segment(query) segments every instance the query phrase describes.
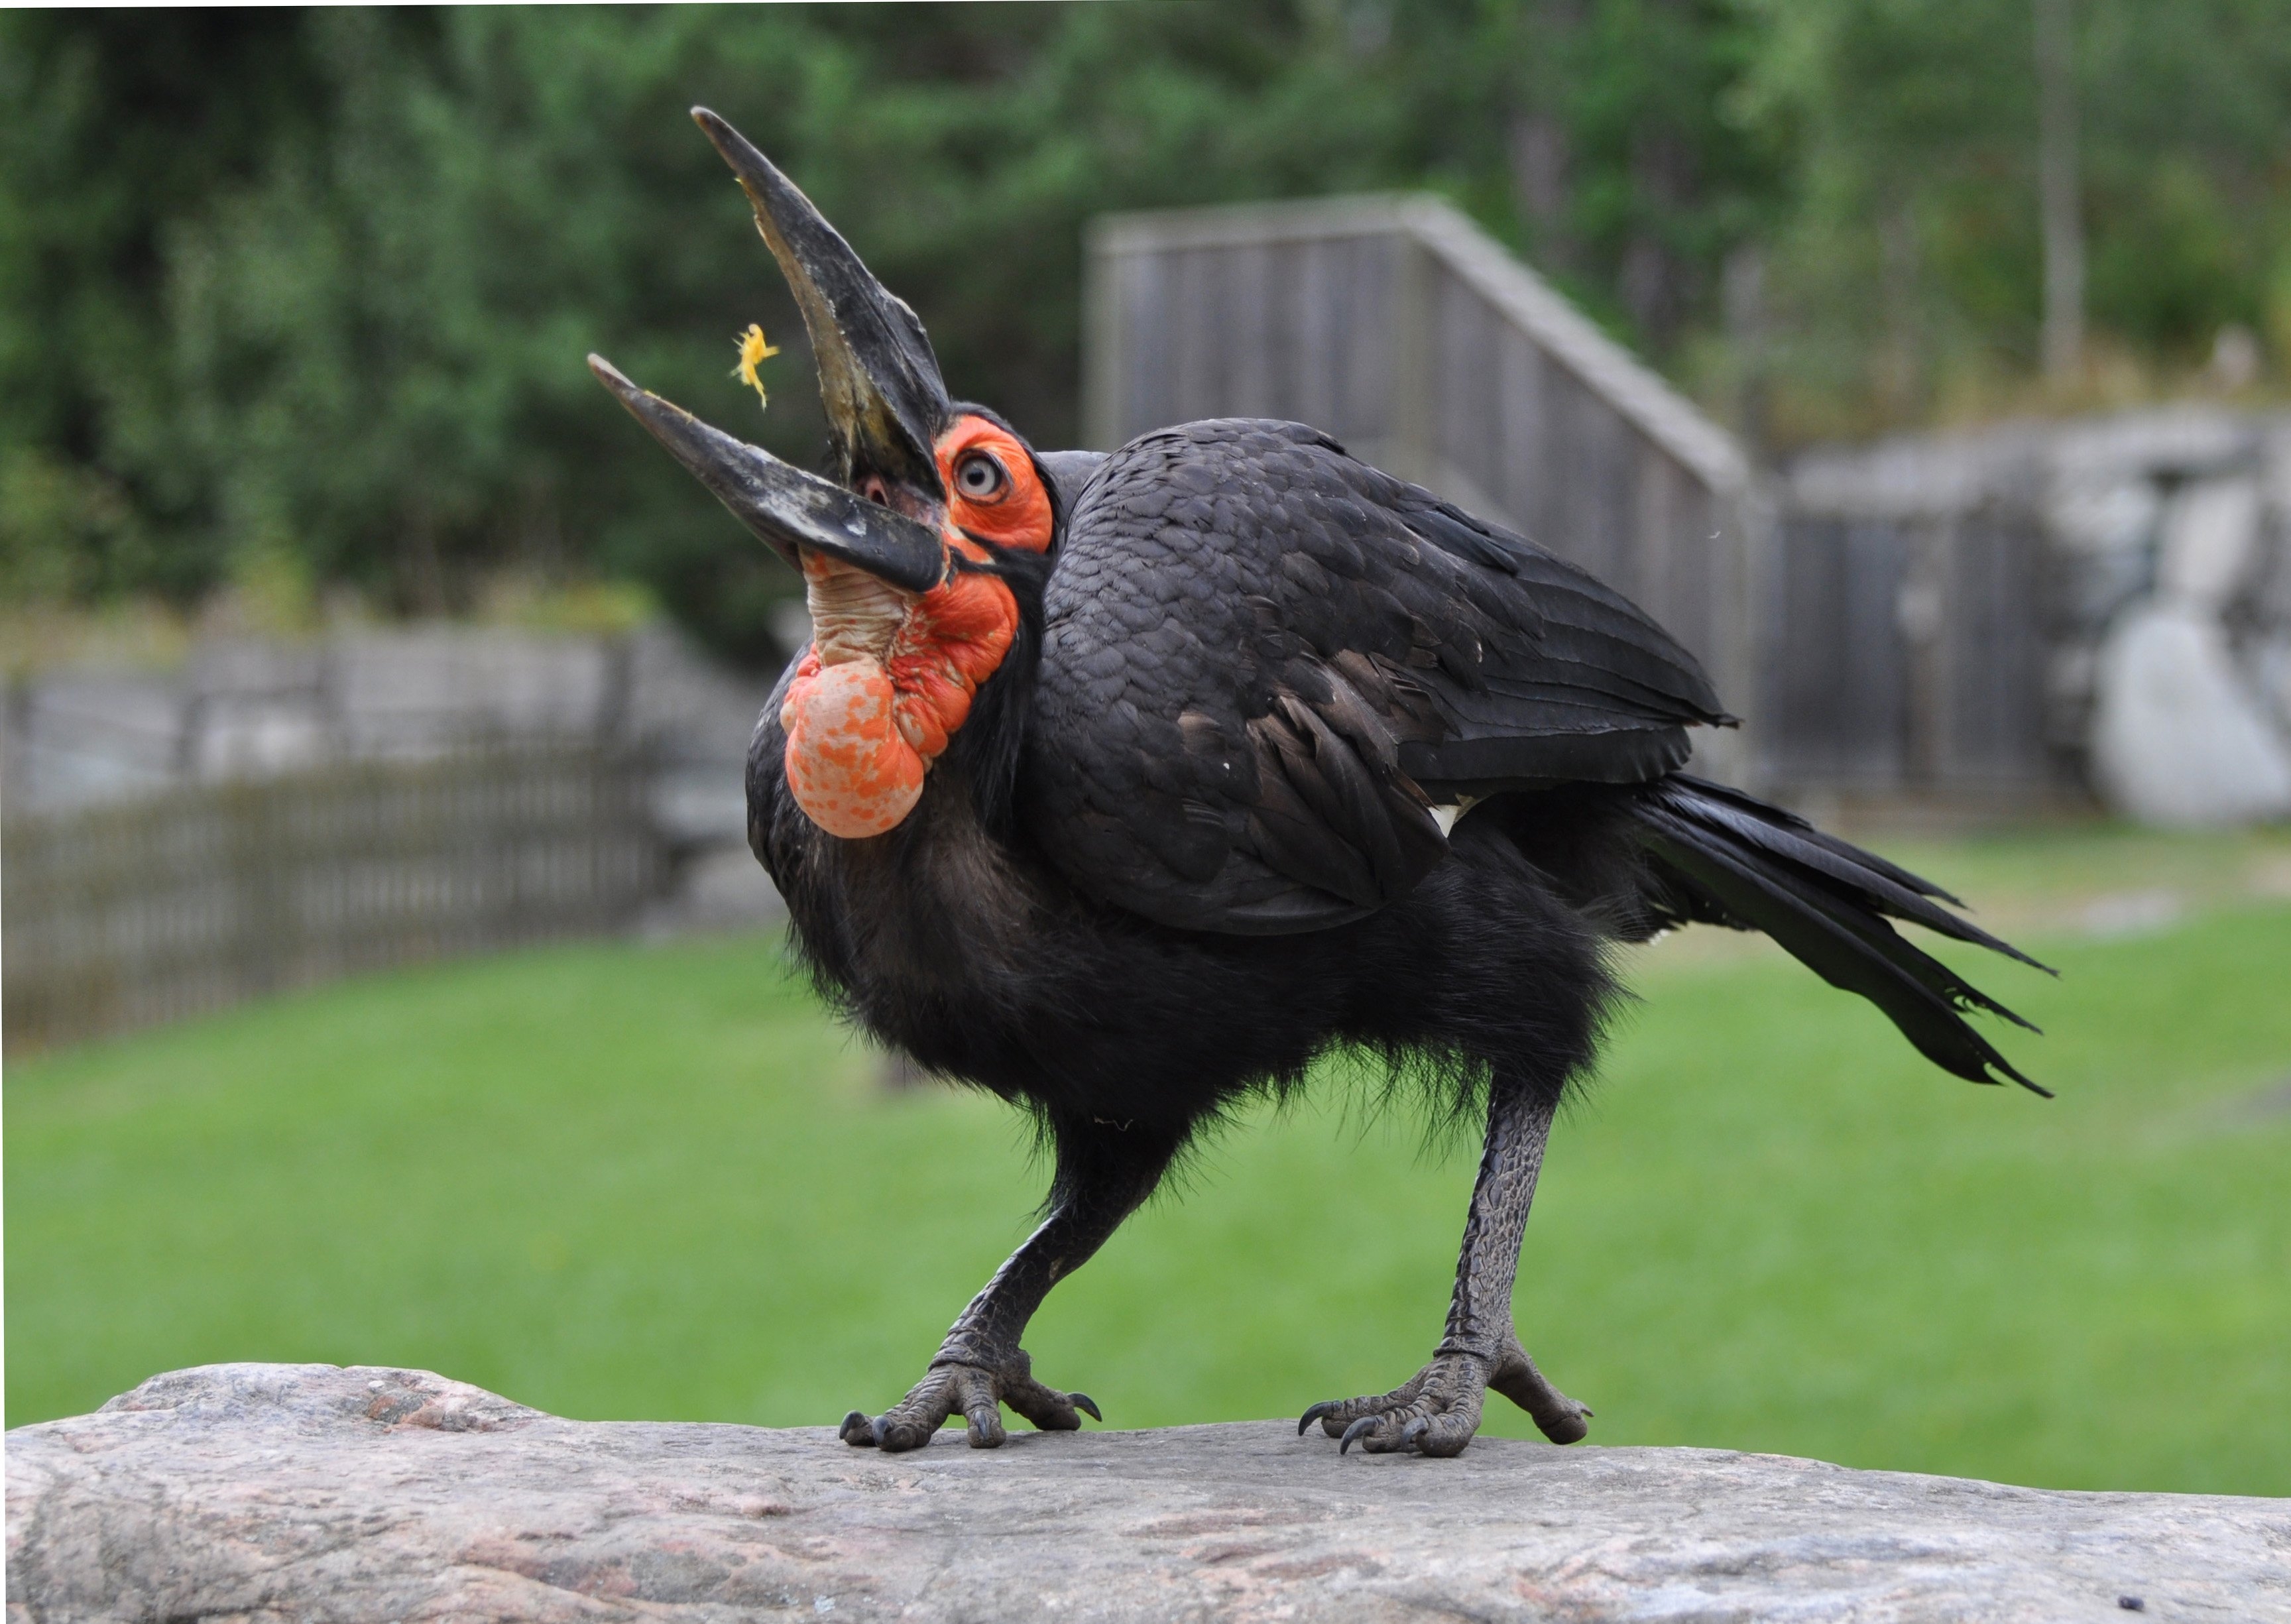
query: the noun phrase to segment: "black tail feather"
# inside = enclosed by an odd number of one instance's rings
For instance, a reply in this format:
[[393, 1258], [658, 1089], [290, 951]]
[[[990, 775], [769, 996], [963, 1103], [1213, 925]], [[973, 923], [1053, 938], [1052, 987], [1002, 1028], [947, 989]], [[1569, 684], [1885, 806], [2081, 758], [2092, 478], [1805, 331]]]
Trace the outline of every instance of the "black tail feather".
[[1761, 930], [1834, 985], [1875, 1002], [1925, 1057], [1956, 1075], [1987, 1084], [2007, 1078], [2047, 1098], [2050, 1093], [2024, 1076], [1962, 1017], [1970, 1010], [1987, 1010], [2032, 1031], [2035, 1027], [1895, 933], [1886, 917], [1909, 920], [1956, 939], [1977, 944], [2041, 969], [2046, 967], [1937, 905], [1933, 897], [1956, 901], [1930, 882], [1814, 829], [1802, 819], [1729, 788], [1676, 774], [1641, 791], [1634, 806], [1634, 825], [1665, 892], [1679, 891], [1680, 915]]

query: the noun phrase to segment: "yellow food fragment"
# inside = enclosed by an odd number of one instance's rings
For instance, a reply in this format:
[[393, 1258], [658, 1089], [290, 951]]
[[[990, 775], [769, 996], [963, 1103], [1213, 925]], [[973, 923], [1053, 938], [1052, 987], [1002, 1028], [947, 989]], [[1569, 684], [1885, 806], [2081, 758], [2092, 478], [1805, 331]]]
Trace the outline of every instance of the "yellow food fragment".
[[756, 390], [760, 403], [768, 406], [768, 397], [758, 370], [760, 362], [779, 353], [777, 348], [769, 344], [760, 325], [751, 324], [736, 340], [739, 359], [733, 374]]

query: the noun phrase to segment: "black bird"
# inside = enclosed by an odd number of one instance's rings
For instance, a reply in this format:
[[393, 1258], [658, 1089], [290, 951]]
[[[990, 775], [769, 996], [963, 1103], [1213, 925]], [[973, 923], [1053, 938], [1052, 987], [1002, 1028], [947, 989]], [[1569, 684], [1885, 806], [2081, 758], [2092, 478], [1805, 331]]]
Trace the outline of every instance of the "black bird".
[[724, 121], [700, 109], [694, 116], [735, 172], [808, 325], [831, 429], [832, 480], [807, 474], [702, 422], [590, 358], [598, 376], [735, 515], [803, 572], [815, 631], [760, 719], [747, 769], [751, 844], [789, 903], [795, 942], [825, 993], [858, 1025], [936, 1073], [988, 1089], [1033, 1114], [1055, 1157], [1044, 1220], [956, 1320], [920, 1384], [884, 1415], [845, 1418], [847, 1443], [911, 1450], [961, 1413], [974, 1447], [1001, 1443], [1001, 1403], [1042, 1429], [1073, 1429], [1092, 1402], [1036, 1380], [1020, 1336], [1049, 1289], [1090, 1258], [1203, 1130], [1252, 1094], [1291, 1089], [1330, 1050], [1365, 1049], [1425, 1089], [1439, 1112], [1485, 1111], [1487, 1132], [1445, 1331], [1427, 1366], [1389, 1394], [1312, 1405], [1302, 1418], [1371, 1451], [1456, 1455], [1473, 1437], [1490, 1387], [1523, 1407], [1554, 1441], [1581, 1439], [1588, 1411], [1547, 1381], [1515, 1336], [1509, 1306], [1523, 1234], [1555, 1105], [1591, 1061], [1615, 993], [1604, 950], [1692, 921], [1766, 932], [1828, 981], [1876, 1002], [1927, 1058], [1965, 1079], [2031, 1084], [1960, 1017], [1974, 1008], [2018, 1019], [1893, 932], [1889, 917], [2023, 957], [1937, 904], [1938, 887], [1734, 790], [1684, 774], [1691, 727], [1731, 724], [1696, 659], [1619, 592], [1524, 539], [1351, 457], [1330, 438], [1299, 423], [1227, 418], [1153, 431], [1111, 454], [1036, 452], [993, 411], [950, 399], [922, 326], [781, 173]]

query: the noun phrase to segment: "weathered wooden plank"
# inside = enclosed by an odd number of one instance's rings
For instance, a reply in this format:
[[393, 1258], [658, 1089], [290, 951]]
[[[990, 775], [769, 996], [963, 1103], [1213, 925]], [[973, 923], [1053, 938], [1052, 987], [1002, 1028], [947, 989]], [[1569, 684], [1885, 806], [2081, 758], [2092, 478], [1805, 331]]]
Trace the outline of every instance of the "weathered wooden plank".
[[1256, 250], [1262, 261], [1264, 286], [1263, 383], [1256, 414], [1276, 418], [1300, 419], [1298, 380], [1300, 356], [1304, 346], [1303, 315], [1298, 303], [1298, 275], [1304, 251], [1297, 245], [1274, 243]]
[[2045, 738], [2044, 671], [2046, 655], [2043, 540], [2031, 519], [1990, 507], [1977, 511], [1956, 527], [1947, 561], [1943, 626], [1947, 679], [1940, 768], [1947, 778], [1971, 785], [2006, 785], [2041, 783], [2048, 775], [2050, 763]]
[[1781, 526], [1778, 625], [1766, 647], [1765, 687], [1771, 726], [1766, 747], [1784, 781], [1887, 787], [1901, 781], [1906, 742], [1906, 660], [1899, 624], [1899, 597], [1907, 546], [1898, 526], [1800, 516]]
[[1391, 439], [1397, 432], [1395, 393], [1398, 343], [1404, 341], [1395, 307], [1406, 245], [1397, 238], [1368, 238], [1346, 245], [1343, 289], [1330, 340], [1338, 358], [1338, 384], [1340, 422], [1334, 430], [1342, 439], [1368, 441]]
[[1856, 521], [1845, 527], [1844, 595], [1839, 606], [1843, 660], [1837, 687], [1842, 702], [1837, 716], [1836, 768], [1848, 781], [1883, 787], [1900, 782], [1905, 774], [1909, 718], [1907, 691], [1908, 652], [1901, 623], [1901, 592], [1909, 554], [1902, 527], [1884, 522]]
[[1495, 317], [1475, 292], [1441, 268], [1432, 276], [1439, 359], [1436, 379], [1436, 444], [1443, 458], [1462, 471], [1480, 490], [1496, 491], [1502, 461], [1499, 382]]
[[1530, 537], [1541, 543], [1552, 524], [1545, 508], [1554, 484], [1542, 355], [1530, 339], [1507, 324], [1499, 328], [1497, 340], [1498, 413], [1503, 454], [1491, 489]]
[[1570, 556], [1628, 594], [1634, 591], [1629, 549], [1634, 526], [1634, 440], [1624, 420], [1601, 399], [1570, 378], [1562, 392], [1564, 454], [1569, 472], [1561, 487], [1566, 494], [1564, 543]]
[[1538, 539], [1555, 552], [1599, 574], [1604, 561], [1600, 534], [1601, 511], [1596, 483], [1588, 476], [1595, 464], [1598, 424], [1575, 381], [1555, 368], [1545, 373], [1546, 427], [1548, 435], [1549, 463], [1555, 473], [1545, 492], [1543, 526]]
[[1696, 521], [1705, 504], [1696, 500], [1696, 489], [1677, 463], [1658, 446], [1640, 440], [1635, 446], [1631, 587], [1626, 588], [1690, 650], [1708, 660], [1709, 652], [1711, 540], [1707, 534], [1697, 534]]
[[1170, 419], [1175, 402], [1174, 338], [1170, 308], [1170, 262], [1160, 256], [1136, 254], [1120, 258], [1121, 322], [1126, 348], [1114, 374], [1121, 381], [1121, 414], [1113, 432], [1105, 437], [1109, 448]]
[[1226, 373], [1218, 398], [1233, 414], [1258, 417], [1279, 415], [1273, 382], [1272, 350], [1277, 341], [1271, 284], [1272, 250], [1267, 244], [1249, 244], [1225, 250], [1219, 256], [1219, 271], [1225, 292], [1221, 312], [1226, 325], [1220, 335], [1220, 353]]
[[1174, 361], [1173, 390], [1162, 422], [1185, 422], [1213, 414], [1219, 378], [1220, 308], [1221, 279], [1218, 275], [1218, 249], [1197, 249], [1172, 257], [1168, 320]]
[[1346, 252], [1341, 244], [1315, 241], [1296, 244], [1291, 249], [1296, 268], [1287, 331], [1291, 334], [1293, 392], [1287, 409], [1290, 416], [1342, 437], [1346, 431], [1342, 422], [1339, 384], [1341, 298], [1345, 277]]

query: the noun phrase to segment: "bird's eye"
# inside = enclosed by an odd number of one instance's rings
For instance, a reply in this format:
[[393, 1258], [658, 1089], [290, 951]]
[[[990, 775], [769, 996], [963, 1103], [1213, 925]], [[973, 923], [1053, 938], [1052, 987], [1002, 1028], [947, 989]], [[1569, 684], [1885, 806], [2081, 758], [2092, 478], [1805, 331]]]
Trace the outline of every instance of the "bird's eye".
[[962, 496], [972, 501], [988, 501], [1001, 495], [1008, 482], [1008, 476], [1000, 463], [985, 453], [975, 452], [960, 460], [955, 471], [956, 485]]

